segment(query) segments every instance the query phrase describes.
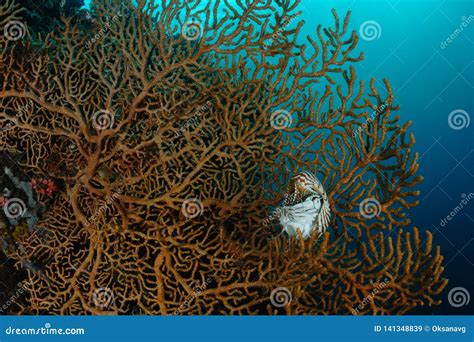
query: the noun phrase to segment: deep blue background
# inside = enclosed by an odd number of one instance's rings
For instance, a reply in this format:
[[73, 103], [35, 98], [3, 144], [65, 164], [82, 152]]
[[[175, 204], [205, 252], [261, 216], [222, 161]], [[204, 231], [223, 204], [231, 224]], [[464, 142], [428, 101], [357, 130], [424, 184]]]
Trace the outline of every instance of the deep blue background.
[[462, 200], [462, 194], [474, 193], [473, 179], [474, 173], [473, 132], [474, 122], [464, 129], [454, 130], [448, 124], [448, 114], [454, 110], [463, 109], [474, 121], [474, 62], [474, 18], [452, 42], [441, 48], [441, 44], [460, 26], [464, 19], [474, 14], [474, 1], [414, 0], [393, 1], [301, 0], [305, 8], [302, 18], [306, 23], [304, 33], [314, 36], [314, 29], [319, 22], [326, 26], [332, 24], [331, 8], [335, 8], [341, 17], [348, 10], [352, 11], [350, 27], [358, 31], [364, 21], [373, 20], [380, 25], [381, 32], [378, 39], [367, 41], [360, 39], [359, 50], [364, 52], [365, 60], [356, 66], [358, 78], [368, 82], [372, 77], [389, 79], [395, 94], [395, 102], [401, 106], [399, 113], [403, 121], [413, 120], [412, 129], [416, 139], [415, 151], [419, 152], [420, 173], [425, 179], [420, 187], [421, 193], [419, 206], [410, 210], [410, 217], [414, 226], [434, 232], [434, 245], [439, 245], [444, 256], [445, 277], [449, 279], [449, 284], [441, 297], [443, 305], [421, 310], [424, 314], [474, 314], [474, 297], [466, 307], [454, 308], [447, 302], [447, 294], [451, 288], [460, 286], [466, 288], [474, 296], [474, 198], [444, 227], [439, 224]]

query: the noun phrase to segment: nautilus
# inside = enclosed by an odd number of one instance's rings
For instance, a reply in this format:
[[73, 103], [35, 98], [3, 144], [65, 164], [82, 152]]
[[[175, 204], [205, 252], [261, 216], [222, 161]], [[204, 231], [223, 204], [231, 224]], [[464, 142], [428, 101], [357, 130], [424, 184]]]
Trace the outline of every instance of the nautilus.
[[286, 232], [290, 236], [298, 236], [297, 231], [300, 230], [303, 238], [309, 237], [311, 233], [315, 231], [320, 234], [324, 232], [329, 225], [331, 213], [330, 206], [327, 194], [320, 181], [312, 174], [308, 172], [301, 172], [291, 178], [285, 197], [285, 202], [279, 211], [279, 222], [283, 228], [282, 232]]

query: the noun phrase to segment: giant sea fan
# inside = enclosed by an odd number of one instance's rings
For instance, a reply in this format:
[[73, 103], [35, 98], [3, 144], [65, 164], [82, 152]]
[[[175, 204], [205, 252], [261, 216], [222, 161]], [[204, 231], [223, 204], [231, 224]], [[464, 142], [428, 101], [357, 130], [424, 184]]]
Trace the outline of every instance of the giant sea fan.
[[[17, 240], [18, 249], [9, 255], [19, 269], [26, 268], [27, 297], [19, 305], [17, 313], [52, 314], [249, 314], [286, 313], [291, 314], [404, 313], [418, 305], [432, 305], [447, 281], [442, 278], [440, 249], [433, 250], [431, 233], [420, 234], [407, 217], [407, 210], [417, 204], [417, 155], [410, 152], [415, 140], [409, 132], [410, 123], [400, 124], [389, 82], [384, 80], [382, 93], [373, 79], [368, 86], [356, 79], [355, 64], [364, 57], [354, 52], [359, 37], [349, 30], [349, 14], [342, 20], [334, 13], [334, 27], [318, 28], [303, 47], [296, 42], [302, 23], [287, 25], [298, 11], [298, 1], [254, 1], [229, 3], [169, 0], [158, 3], [138, 1], [138, 7], [112, 0], [99, 2], [93, 7], [98, 33], [78, 29], [69, 18], [43, 41], [43, 50], [32, 58], [18, 59], [18, 44], [26, 44], [27, 37], [17, 42], [1, 39], [0, 123], [7, 124], [15, 116], [14, 124], [0, 133], [1, 152], [15, 157], [23, 174], [54, 177], [61, 190], [33, 231]], [[272, 209], [280, 204], [290, 176], [302, 170], [316, 174], [326, 189], [333, 216], [325, 234], [304, 240], [279, 235], [277, 221], [266, 224]], [[360, 205], [368, 199], [380, 204], [377, 215], [361, 215]], [[1, 17], [21, 19], [11, 0], [2, 9]], [[290, 300], [279, 306], [277, 290], [282, 289]], [[106, 303], [97, 299], [104, 290], [108, 295]]]

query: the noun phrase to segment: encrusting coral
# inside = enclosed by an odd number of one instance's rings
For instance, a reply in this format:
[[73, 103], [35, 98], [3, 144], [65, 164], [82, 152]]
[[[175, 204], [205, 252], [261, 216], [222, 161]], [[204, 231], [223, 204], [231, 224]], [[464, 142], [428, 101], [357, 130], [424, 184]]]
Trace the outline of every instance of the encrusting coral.
[[[15, 157], [23, 174], [53, 180], [57, 189], [52, 202], [31, 234], [17, 242], [18, 249], [9, 255], [19, 270], [26, 268], [26, 295], [15, 312], [38, 314], [352, 314], [402, 314], [418, 306], [437, 304], [436, 296], [446, 287], [439, 248], [432, 248], [432, 235], [410, 227], [407, 209], [417, 205], [417, 154], [410, 152], [415, 140], [409, 132], [410, 123], [401, 124], [388, 80], [380, 93], [373, 79], [368, 86], [356, 79], [355, 65], [363, 56], [354, 53], [359, 37], [349, 30], [349, 14], [341, 21], [334, 11], [334, 27], [317, 29], [306, 45], [296, 43], [303, 22], [287, 24], [298, 12], [298, 3], [278, 0], [223, 3], [169, 0], [156, 4], [139, 0], [137, 7], [117, 0], [100, 1], [93, 8], [99, 32], [78, 29], [69, 18], [43, 41], [43, 49], [32, 58], [17, 58], [19, 41], [1, 40], [0, 123], [7, 128], [0, 132], [1, 151]], [[314, 173], [326, 188], [332, 214], [328, 229], [320, 238], [316, 233], [306, 240], [280, 236], [277, 222], [262, 224], [281, 202], [286, 184], [293, 174], [303, 171]], [[0, 7], [3, 26], [9, 20], [22, 20], [11, 0]], [[381, 204], [364, 215], [360, 205], [369, 199]], [[279, 305], [281, 288], [288, 299]], [[108, 296], [104, 303], [98, 294], [105, 291]], [[181, 128], [192, 119], [194, 124]]]

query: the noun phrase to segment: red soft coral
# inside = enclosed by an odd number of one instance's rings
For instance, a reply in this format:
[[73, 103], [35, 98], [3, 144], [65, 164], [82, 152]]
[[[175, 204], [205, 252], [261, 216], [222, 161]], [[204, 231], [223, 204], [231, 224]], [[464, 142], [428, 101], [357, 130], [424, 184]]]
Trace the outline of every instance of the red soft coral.
[[57, 188], [53, 181], [49, 179], [41, 178], [33, 178], [30, 183], [35, 192], [40, 195], [46, 195], [51, 198], [53, 194], [57, 189]]

